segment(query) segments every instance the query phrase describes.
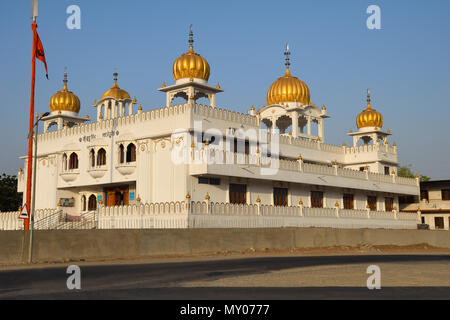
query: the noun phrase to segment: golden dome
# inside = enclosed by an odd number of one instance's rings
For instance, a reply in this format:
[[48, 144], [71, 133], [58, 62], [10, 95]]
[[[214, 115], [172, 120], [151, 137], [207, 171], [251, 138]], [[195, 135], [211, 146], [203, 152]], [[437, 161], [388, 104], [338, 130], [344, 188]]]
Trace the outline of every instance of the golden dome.
[[289, 46], [287, 46], [285, 54], [286, 56], [286, 71], [284, 76], [280, 78], [272, 84], [268, 91], [267, 96], [267, 105], [279, 104], [289, 102], [299, 102], [305, 104], [310, 104], [310, 92], [308, 86], [302, 81], [296, 77], [292, 76], [289, 68], [290, 64], [289, 57], [290, 53], [289, 50]]
[[189, 52], [185, 53], [174, 62], [173, 67], [173, 75], [175, 81], [186, 78], [191, 79], [195, 78], [204, 80], [208, 81], [210, 76], [210, 67], [207, 61], [203, 57], [198, 54], [194, 52], [193, 45], [194, 41], [193, 38], [192, 25], [191, 27], [190, 36], [189, 45], [190, 43]]
[[75, 94], [68, 90], [67, 83], [68, 83], [67, 76], [67, 72], [65, 72], [64, 79], [64, 86], [62, 90], [57, 92], [56, 94], [52, 96], [49, 103], [50, 111], [53, 112], [60, 111], [58, 112], [65, 111], [79, 113], [80, 109], [80, 100]]
[[382, 114], [374, 109], [371, 108], [370, 90], [368, 90], [368, 108], [358, 115], [357, 120], [357, 125], [358, 129], [364, 128], [367, 127], [375, 127], [382, 128], [383, 126], [383, 118]]
[[117, 81], [118, 73], [114, 73], [114, 83], [113, 87], [102, 95], [100, 100], [102, 100], [108, 98], [113, 98], [117, 100], [120, 100], [131, 99], [131, 97], [127, 91], [123, 90], [118, 86]]

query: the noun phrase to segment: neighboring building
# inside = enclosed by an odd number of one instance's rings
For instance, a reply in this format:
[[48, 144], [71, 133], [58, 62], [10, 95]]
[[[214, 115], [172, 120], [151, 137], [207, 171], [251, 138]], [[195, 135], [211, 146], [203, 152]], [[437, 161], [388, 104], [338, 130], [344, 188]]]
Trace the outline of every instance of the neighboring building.
[[403, 212], [421, 212], [422, 223], [429, 225], [431, 230], [450, 230], [450, 180], [445, 180], [443, 181], [433, 181], [421, 182], [420, 187], [421, 188], [420, 197], [402, 199], [401, 210]]
[[[175, 84], [168, 86], [164, 84], [159, 90], [167, 95], [165, 108], [143, 111], [141, 107], [135, 112], [137, 100], [119, 86], [116, 72], [113, 87], [102, 95], [92, 106], [98, 110], [96, 120], [92, 122], [86, 117], [80, 117], [80, 101], [76, 95], [68, 90], [66, 73], [63, 88], [50, 101], [50, 115], [44, 119], [44, 132], [38, 136], [38, 153], [36, 209], [61, 207], [72, 216], [96, 209], [99, 204], [109, 207], [145, 203], [183, 201], [187, 198], [193, 201], [204, 201], [205, 195], [214, 202], [252, 204], [258, 203], [275, 206], [296, 206], [302, 203], [305, 207], [397, 212], [399, 205], [399, 196], [419, 196], [418, 180], [397, 177], [398, 157], [396, 144], [389, 144], [390, 131], [383, 130], [383, 116], [372, 108], [369, 91], [367, 108], [357, 116], [357, 131], [348, 133], [353, 139], [353, 146], [325, 144], [325, 120], [330, 118], [325, 107], [319, 109], [311, 100], [308, 85], [291, 74], [289, 53], [286, 49], [286, 67], [284, 75], [272, 84], [267, 94], [267, 105], [257, 111], [253, 106], [247, 115], [216, 107], [216, 94], [223, 92], [220, 86], [209, 86], [210, 67], [207, 61], [194, 51], [191, 33], [189, 51], [175, 61], [173, 68]], [[172, 158], [174, 149], [182, 146], [186, 149], [189, 162], [175, 163]], [[242, 161], [222, 163], [206, 161], [219, 155]], [[25, 171], [19, 171], [19, 192], [25, 192], [26, 182]], [[258, 133], [261, 128], [267, 128], [269, 132], [259, 136], [248, 135], [253, 130]], [[270, 174], [262, 170], [270, 164], [280, 169]], [[172, 106], [174, 98], [185, 98], [185, 104]], [[210, 106], [196, 104], [199, 98], [209, 99]], [[224, 152], [216, 151], [223, 146]]]

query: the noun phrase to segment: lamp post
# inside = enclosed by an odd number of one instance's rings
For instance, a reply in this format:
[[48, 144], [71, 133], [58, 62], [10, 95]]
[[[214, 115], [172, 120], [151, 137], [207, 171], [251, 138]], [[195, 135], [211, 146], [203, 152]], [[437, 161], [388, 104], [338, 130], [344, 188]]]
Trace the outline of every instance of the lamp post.
[[30, 211], [30, 237], [29, 254], [29, 258], [28, 263], [31, 264], [32, 262], [32, 255], [33, 235], [34, 227], [35, 205], [36, 184], [37, 172], [37, 146], [38, 126], [40, 121], [44, 118], [50, 115], [50, 113], [46, 112], [39, 117], [36, 113], [36, 121], [28, 137], [29, 139], [32, 135], [34, 142], [34, 151], [33, 168], [33, 172], [32, 195], [31, 193], [32, 199]]

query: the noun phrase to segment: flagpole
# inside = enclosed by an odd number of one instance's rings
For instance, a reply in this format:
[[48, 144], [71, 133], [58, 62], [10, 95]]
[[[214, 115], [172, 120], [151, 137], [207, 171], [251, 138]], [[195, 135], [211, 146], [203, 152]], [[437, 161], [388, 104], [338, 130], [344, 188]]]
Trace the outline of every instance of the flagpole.
[[[36, 50], [37, 34], [36, 30], [37, 26], [36, 21], [36, 17], [33, 17], [32, 27], [33, 33], [32, 58], [31, 86], [30, 108], [30, 112], [28, 144], [28, 155], [27, 178], [26, 200], [27, 208], [31, 208], [31, 195], [33, 164], [33, 148], [34, 128], [35, 88], [36, 57]], [[30, 218], [26, 218], [28, 219], [24, 219], [24, 230], [28, 231], [30, 228]]]

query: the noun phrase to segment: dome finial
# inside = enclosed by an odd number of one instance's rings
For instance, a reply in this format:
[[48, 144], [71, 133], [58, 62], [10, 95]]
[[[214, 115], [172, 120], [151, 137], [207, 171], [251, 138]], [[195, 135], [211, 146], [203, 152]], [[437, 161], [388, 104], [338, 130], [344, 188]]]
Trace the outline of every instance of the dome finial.
[[193, 26], [191, 23], [190, 27], [189, 40], [189, 52], [193, 52], [193, 46], [194, 42], [193, 35], [194, 37], [193, 30]]
[[370, 89], [367, 89], [367, 99], [368, 109], [372, 108], [371, 107], [371, 94]]
[[64, 85], [64, 89], [62, 90], [66, 90], [68, 89], [67, 85], [68, 81], [68, 77], [67, 68], [66, 66], [64, 69], [64, 79], [63, 81]]
[[290, 58], [291, 52], [289, 50], [289, 44], [287, 43], [286, 45], [286, 49], [284, 54], [286, 57], [286, 61], [285, 65], [286, 67], [286, 75], [290, 75]]

